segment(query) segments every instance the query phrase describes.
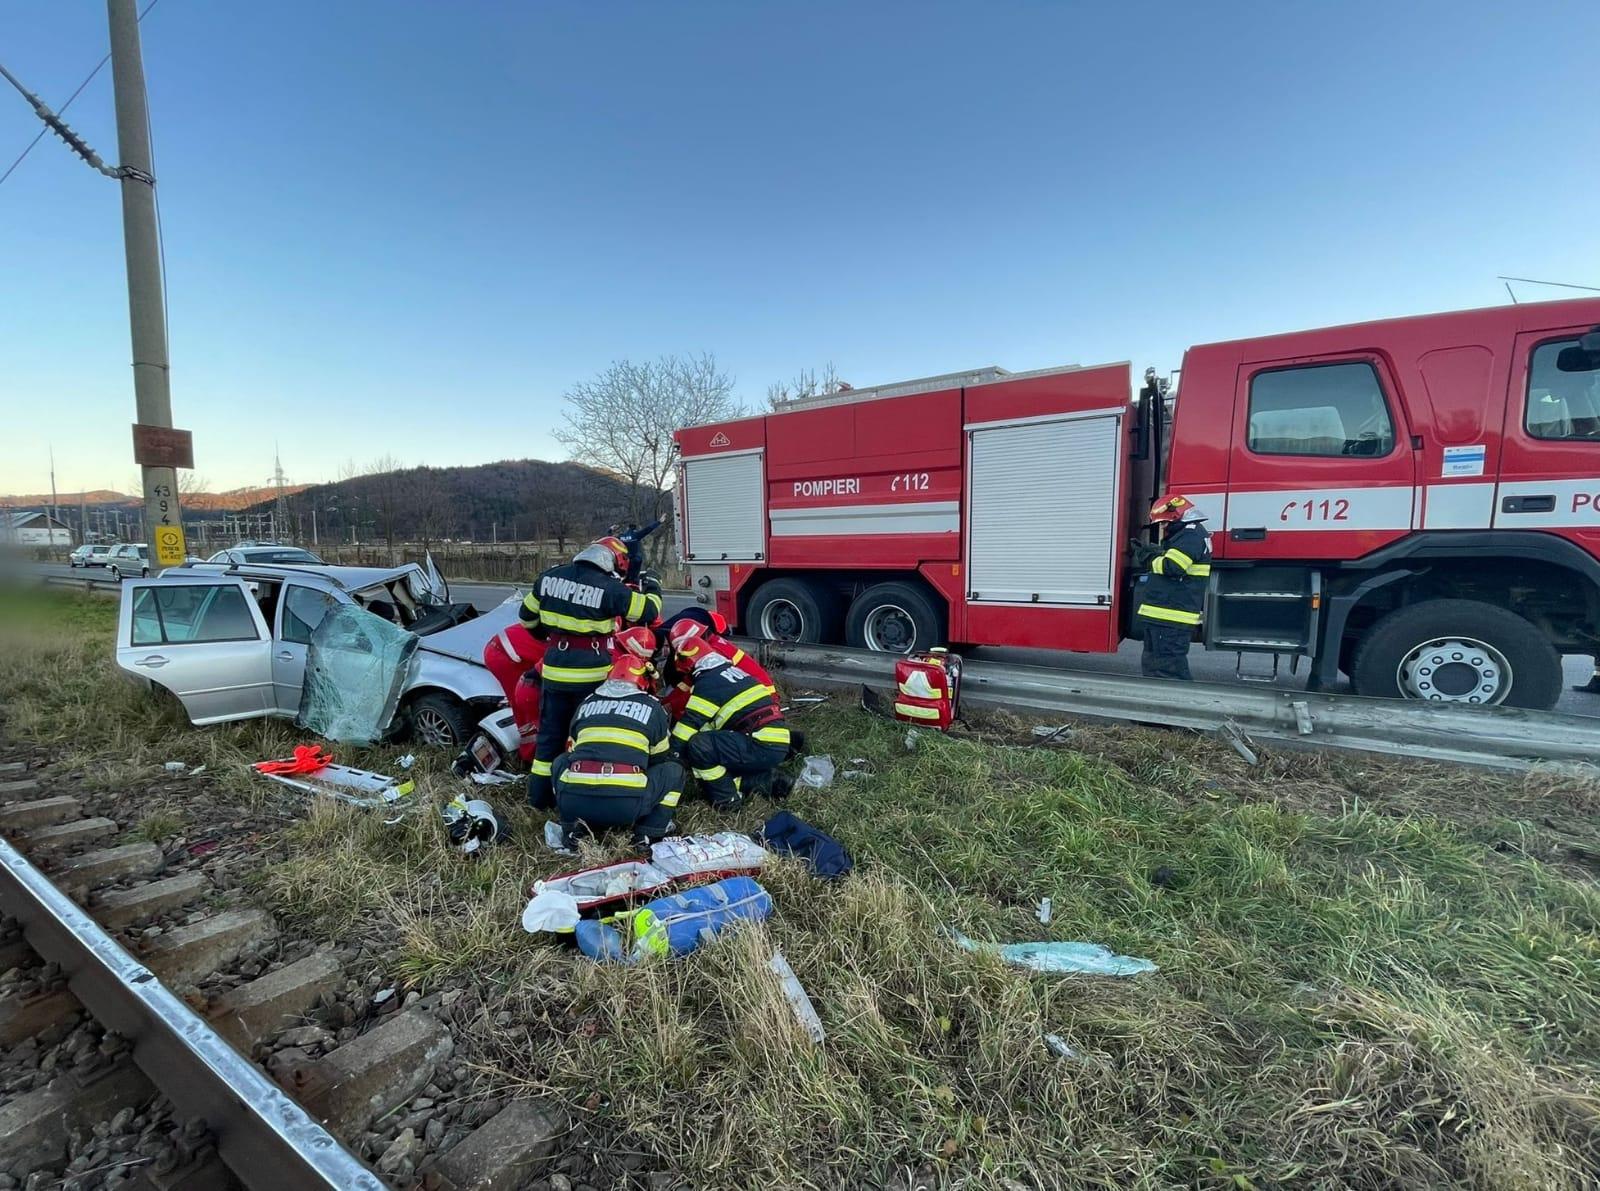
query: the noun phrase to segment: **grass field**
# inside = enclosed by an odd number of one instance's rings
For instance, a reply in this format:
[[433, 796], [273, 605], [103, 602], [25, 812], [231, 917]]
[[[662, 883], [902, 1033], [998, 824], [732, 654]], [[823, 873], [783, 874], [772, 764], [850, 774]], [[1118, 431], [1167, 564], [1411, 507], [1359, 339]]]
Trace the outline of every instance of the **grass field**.
[[[483, 1005], [467, 1045], [498, 1087], [559, 1097], [596, 1137], [649, 1156], [702, 1187], [970, 1186], [975, 1187], [1590, 1187], [1600, 1176], [1600, 793], [1580, 780], [1549, 774], [1512, 775], [1343, 756], [1267, 752], [1258, 768], [1204, 737], [1124, 728], [1080, 728], [1062, 747], [1033, 746], [1027, 724], [1000, 715], [907, 749], [905, 727], [870, 718], [839, 700], [802, 716], [815, 750], [870, 773], [794, 799], [791, 809], [838, 835], [859, 859], [853, 878], [825, 885], [788, 863], [763, 876], [779, 907], [772, 921], [681, 961], [606, 969], [524, 935], [516, 924], [529, 880], [569, 866], [538, 845], [539, 819], [505, 800], [517, 837], [477, 865], [453, 855], [431, 810], [393, 826], [349, 809], [318, 806], [290, 828], [288, 858], [260, 877], [261, 897], [282, 917], [309, 931], [365, 944], [415, 987], [468, 986]], [[203, 818], [217, 804], [259, 796], [244, 762], [287, 750], [294, 730], [279, 722], [196, 730], [123, 684], [110, 661], [110, 602], [0, 594], [0, 697], [7, 739], [48, 744], [88, 782], [152, 782], [166, 759], [205, 762], [216, 781], [186, 806], [167, 795], [149, 814]], [[1160, 972], [1127, 980], [1025, 974], [949, 943], [950, 927], [984, 940], [1085, 939], [1157, 961]], [[763, 963], [781, 945], [829, 1029], [821, 1048], [800, 1034]], [[453, 789], [442, 756], [420, 759], [419, 796], [438, 801]], [[396, 749], [339, 750], [342, 760], [383, 769]], [[725, 825], [699, 805], [683, 816], [689, 830]], [[732, 821], [752, 829], [771, 808], [762, 804]], [[1043, 895], [1054, 900], [1048, 927], [1033, 912]], [[1045, 1046], [1046, 1033], [1065, 1039], [1072, 1058]]]

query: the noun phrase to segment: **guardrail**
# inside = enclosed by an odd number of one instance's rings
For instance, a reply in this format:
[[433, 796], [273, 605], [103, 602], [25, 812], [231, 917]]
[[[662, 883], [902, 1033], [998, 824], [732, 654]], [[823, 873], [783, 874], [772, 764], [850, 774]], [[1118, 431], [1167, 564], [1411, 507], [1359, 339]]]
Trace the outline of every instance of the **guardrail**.
[[[1205, 683], [1185, 683], [1012, 664], [968, 661], [963, 663], [961, 699], [967, 703], [1038, 712], [1211, 731], [1235, 730], [1245, 735], [1300, 746], [1328, 747], [1508, 769], [1525, 769], [1540, 763], [1569, 763], [1600, 775], [1600, 718], [1511, 708], [1483, 708]], [[895, 657], [879, 653], [830, 647], [746, 642], [765, 662], [801, 683], [892, 688]]]
[[239, 1054], [6, 841], [0, 839], [0, 907], [18, 921], [30, 946], [43, 958], [61, 965], [71, 991], [99, 1023], [129, 1039], [135, 1063], [185, 1116], [203, 1118], [216, 1138], [218, 1155], [247, 1187], [382, 1191], [384, 1184], [251, 1062]]
[[41, 584], [47, 586], [79, 589], [88, 592], [120, 592], [121, 582], [106, 576], [72, 575], [46, 575], [38, 578]]

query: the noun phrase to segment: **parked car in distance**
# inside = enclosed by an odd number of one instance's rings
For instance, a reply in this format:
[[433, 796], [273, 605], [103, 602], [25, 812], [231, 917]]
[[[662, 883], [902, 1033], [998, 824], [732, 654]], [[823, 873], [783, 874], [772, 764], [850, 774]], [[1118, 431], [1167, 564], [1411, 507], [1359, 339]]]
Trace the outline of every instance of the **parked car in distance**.
[[265, 564], [270, 565], [283, 565], [304, 564], [325, 565], [323, 560], [312, 552], [296, 547], [271, 544], [242, 543], [234, 547], [217, 552], [205, 560], [206, 563], [236, 566]]
[[496, 633], [519, 618], [520, 593], [485, 613], [449, 601], [448, 587], [430, 564], [381, 568], [252, 565], [220, 570], [202, 566], [167, 570], [155, 578], [131, 581], [123, 587], [115, 648], [118, 667], [142, 682], [167, 689], [180, 700], [193, 724], [200, 725], [269, 716], [294, 718], [299, 710], [311, 635], [330, 607], [351, 603], [419, 635], [420, 641], [406, 676], [393, 729], [408, 733], [421, 744], [461, 747], [482, 718], [505, 701], [500, 684], [482, 662], [483, 648]]
[[113, 579], [119, 581], [129, 577], [147, 577], [149, 573], [149, 549], [147, 544], [137, 543], [116, 545], [105, 557], [104, 565]]
[[74, 568], [102, 567], [106, 565], [107, 557], [114, 547], [108, 544], [84, 544], [73, 550], [69, 556], [69, 565]]

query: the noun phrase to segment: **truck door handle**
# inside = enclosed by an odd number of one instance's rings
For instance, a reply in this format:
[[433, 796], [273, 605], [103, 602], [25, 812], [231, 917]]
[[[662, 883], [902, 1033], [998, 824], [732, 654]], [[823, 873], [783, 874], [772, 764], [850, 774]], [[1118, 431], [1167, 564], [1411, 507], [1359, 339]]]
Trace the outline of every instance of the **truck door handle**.
[[1501, 508], [1504, 513], [1544, 513], [1553, 512], [1555, 507], [1555, 496], [1551, 494], [1539, 494], [1537, 495], [1527, 495], [1507, 496], [1503, 498]]
[[293, 661], [295, 656], [292, 651], [285, 650], [277, 653], [275, 657], [279, 660], [288, 661]]
[[136, 660], [135, 664], [141, 666], [151, 668], [159, 668], [167, 664], [168, 659], [160, 655], [150, 655]]
[[1266, 527], [1245, 527], [1232, 529], [1228, 532], [1230, 540], [1238, 542], [1257, 541], [1263, 541], [1267, 535]]

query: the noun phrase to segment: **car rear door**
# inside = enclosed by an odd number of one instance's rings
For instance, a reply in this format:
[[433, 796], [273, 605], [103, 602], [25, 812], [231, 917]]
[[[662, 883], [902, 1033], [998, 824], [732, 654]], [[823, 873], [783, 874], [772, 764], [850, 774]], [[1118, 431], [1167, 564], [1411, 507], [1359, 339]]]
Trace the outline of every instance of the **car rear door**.
[[277, 623], [273, 642], [272, 675], [275, 705], [281, 713], [292, 716], [298, 714], [311, 635], [328, 610], [341, 601], [331, 592], [302, 583], [289, 582], [285, 584], [277, 609]]
[[260, 611], [241, 579], [185, 576], [177, 579], [130, 579], [124, 587], [120, 606], [116, 656], [119, 667], [172, 692], [183, 704], [192, 722], [197, 725], [269, 715], [274, 711], [269, 632]]

